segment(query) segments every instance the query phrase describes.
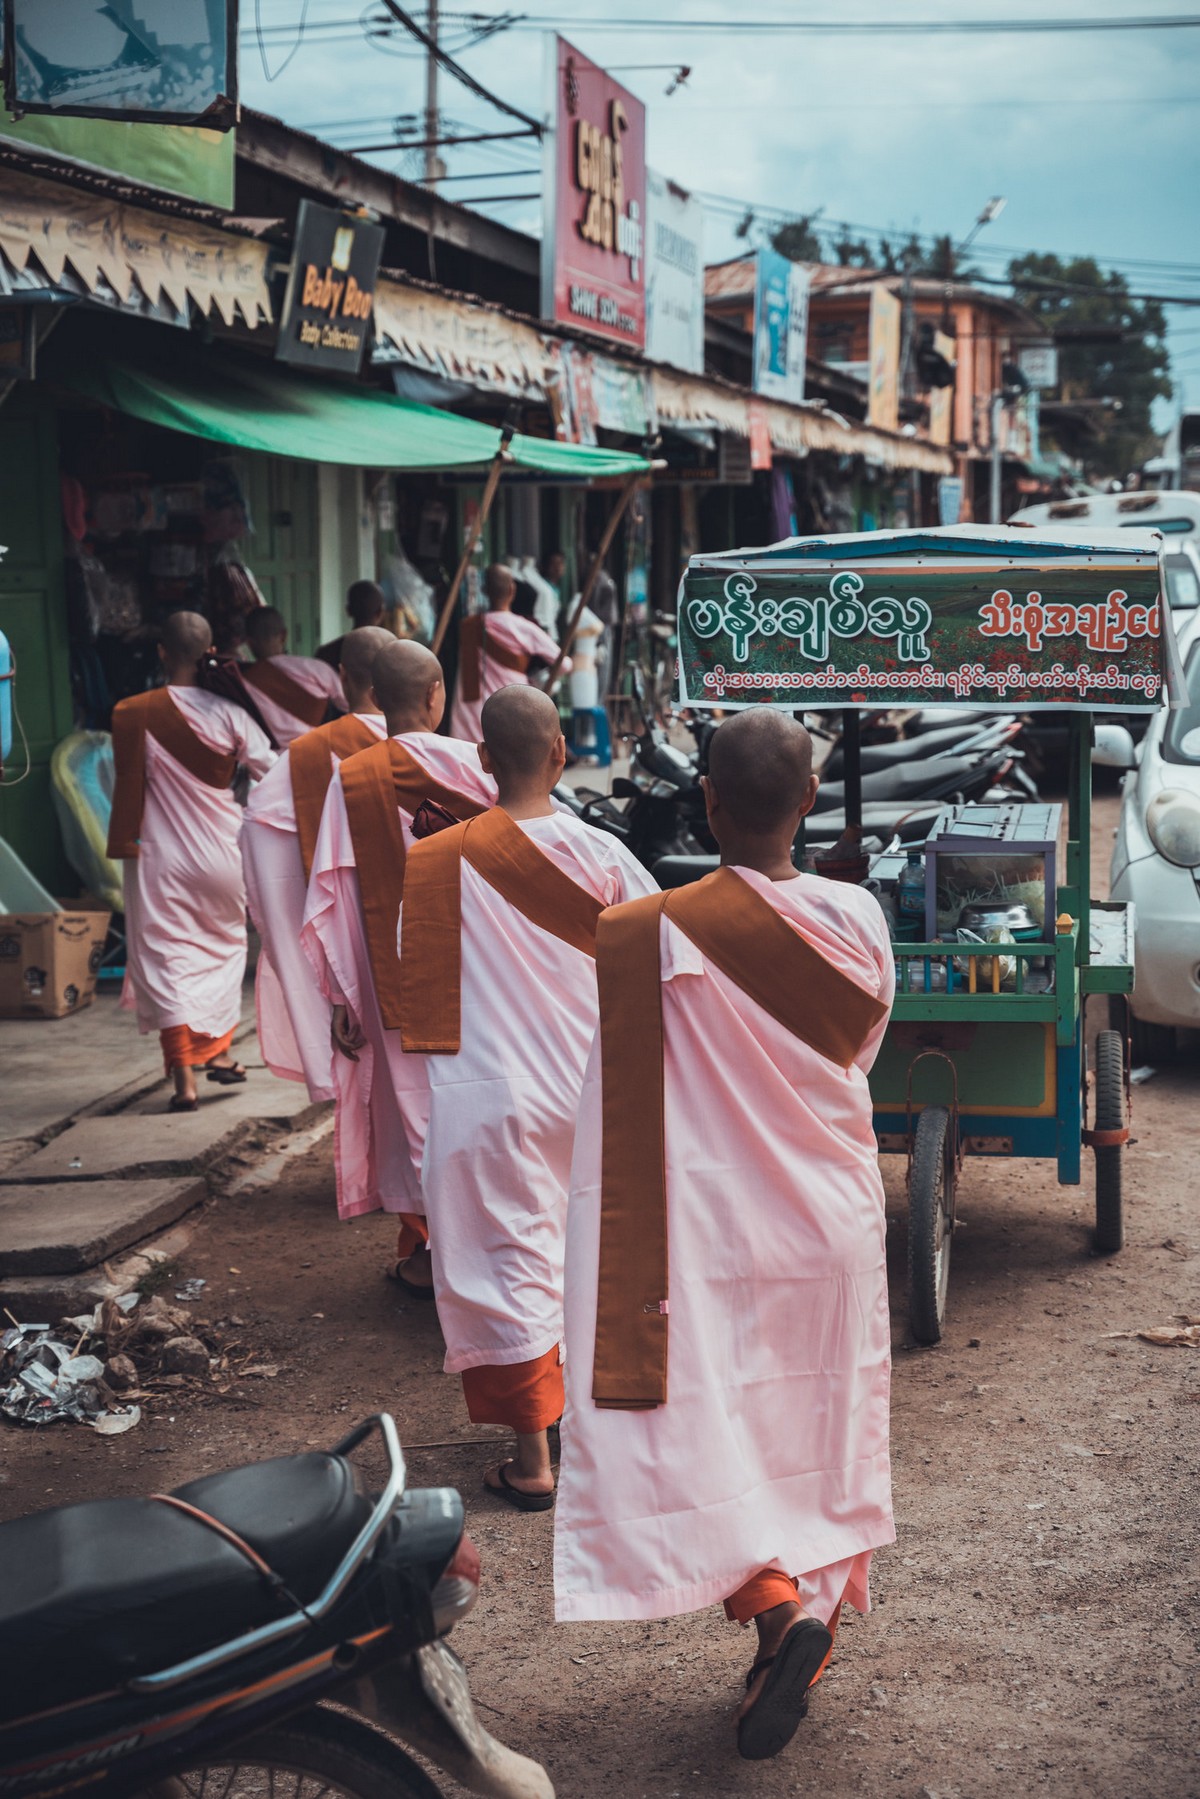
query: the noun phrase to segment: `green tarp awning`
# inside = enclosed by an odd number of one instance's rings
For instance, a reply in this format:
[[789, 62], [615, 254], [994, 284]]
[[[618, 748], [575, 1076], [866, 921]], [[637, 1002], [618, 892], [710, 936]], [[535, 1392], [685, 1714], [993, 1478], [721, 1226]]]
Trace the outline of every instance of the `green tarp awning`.
[[[252, 451], [324, 463], [403, 470], [480, 469], [492, 460], [502, 439], [499, 428], [364, 387], [317, 380], [250, 357], [232, 356], [214, 348], [201, 354], [186, 340], [175, 355], [164, 355], [160, 347], [145, 358], [128, 349], [119, 354], [47, 356], [46, 374], [74, 392], [148, 423]], [[649, 469], [648, 461], [635, 455], [516, 435], [509, 446], [513, 466], [555, 479], [599, 479]]]

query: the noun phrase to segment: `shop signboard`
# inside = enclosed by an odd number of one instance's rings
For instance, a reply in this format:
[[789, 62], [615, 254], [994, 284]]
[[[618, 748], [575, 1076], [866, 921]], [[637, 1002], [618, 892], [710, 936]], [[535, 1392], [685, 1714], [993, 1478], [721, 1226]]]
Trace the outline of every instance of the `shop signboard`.
[[[929, 434], [931, 442], [943, 446], [949, 446], [951, 439], [955, 387], [953, 383], [944, 387], [931, 389], [929, 400], [930, 420]], [[949, 363], [954, 363], [957, 348], [956, 340], [945, 333], [935, 332], [933, 340], [933, 349]]]
[[559, 36], [548, 39], [548, 116], [551, 123], [544, 140], [542, 268], [542, 311], [545, 318], [640, 350], [644, 347], [646, 326], [645, 257], [646, 200], [645, 107], [630, 92]]
[[281, 316], [276, 354], [280, 360], [299, 367], [356, 373], [360, 366], [370, 326], [376, 281], [385, 235], [383, 227], [305, 199], [299, 208], [290, 272]]
[[902, 309], [900, 300], [881, 282], [872, 286], [869, 322], [868, 424], [883, 429], [895, 432], [899, 427], [899, 375]]
[[108, 0], [105, 5], [82, 0], [7, 0], [4, 9], [4, 85], [8, 111], [18, 117], [27, 113], [206, 127], [223, 131], [232, 129], [237, 115], [237, 0]]
[[704, 213], [701, 201], [655, 170], [647, 170], [646, 259], [646, 353], [649, 358], [695, 374], [704, 372]]
[[861, 567], [806, 561], [803, 566], [696, 559], [687, 570], [679, 608], [680, 703], [690, 707], [734, 707], [761, 704], [880, 708], [945, 703], [1006, 709], [1057, 702], [1065, 708], [1147, 712], [1158, 705], [1162, 689], [1158, 559], [1066, 558], [1030, 579], [1028, 562], [1000, 557], [972, 560], [970, 572], [909, 558], [864, 559]]
[[773, 250], [761, 248], [756, 257], [753, 382], [755, 392], [771, 398], [800, 404], [804, 397], [810, 272]]
[[1051, 341], [1019, 345], [1017, 353], [1018, 366], [1032, 389], [1037, 390], [1055, 389], [1059, 383], [1057, 346]]
[[944, 476], [939, 479], [937, 492], [939, 515], [939, 525], [946, 527], [957, 525], [960, 521], [965, 485], [963, 478], [959, 476]]
[[0, 140], [9, 140], [100, 172], [126, 176], [141, 184], [223, 209], [232, 209], [234, 195], [235, 133], [199, 128], [32, 114], [16, 121], [0, 113]]
[[750, 400], [748, 407], [749, 435], [749, 463], [752, 470], [769, 470], [773, 463], [772, 446], [768, 410], [761, 398], [755, 397]]

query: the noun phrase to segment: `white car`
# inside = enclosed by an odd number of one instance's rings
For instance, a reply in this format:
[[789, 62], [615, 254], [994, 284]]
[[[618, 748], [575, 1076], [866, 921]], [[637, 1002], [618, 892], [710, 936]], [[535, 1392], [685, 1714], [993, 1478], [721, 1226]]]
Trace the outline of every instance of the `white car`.
[[1156, 712], [1136, 750], [1129, 732], [1119, 725], [1098, 725], [1094, 762], [1127, 769], [1122, 788], [1122, 806], [1111, 865], [1111, 897], [1135, 907], [1135, 983], [1132, 998], [1134, 1063], [1145, 1063], [1169, 1056], [1175, 1047], [1175, 1030], [1200, 1028], [1200, 611], [1175, 612], [1176, 633], [1187, 679], [1189, 702], [1182, 710]]

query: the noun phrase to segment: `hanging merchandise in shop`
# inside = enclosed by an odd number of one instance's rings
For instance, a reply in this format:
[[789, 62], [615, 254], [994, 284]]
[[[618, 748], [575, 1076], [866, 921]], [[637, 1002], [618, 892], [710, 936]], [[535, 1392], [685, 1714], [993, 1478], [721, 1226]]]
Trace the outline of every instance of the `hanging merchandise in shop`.
[[876, 283], [871, 290], [869, 326], [869, 365], [868, 420], [871, 425], [893, 432], [899, 429], [899, 374], [902, 309], [900, 300], [882, 283]]
[[307, 200], [300, 204], [289, 277], [283, 306], [276, 356], [282, 361], [305, 368], [358, 373], [368, 335], [385, 232], [380, 225]]
[[207, 127], [224, 131], [233, 129], [237, 115], [237, 0], [124, 0], [98, 4], [89, 0], [7, 0], [4, 10], [5, 100], [11, 114], [35, 113]]
[[693, 373], [704, 373], [704, 210], [700, 201], [659, 172], [647, 170], [646, 257], [646, 353], [649, 358]]
[[773, 250], [762, 248], [757, 251], [754, 326], [754, 390], [767, 397], [799, 404], [804, 400], [809, 289], [809, 271]]
[[554, 123], [544, 140], [542, 271], [542, 315], [560, 325], [573, 325], [639, 350], [645, 343], [645, 234], [646, 212], [645, 110], [641, 102], [562, 38], [547, 39], [548, 114]]

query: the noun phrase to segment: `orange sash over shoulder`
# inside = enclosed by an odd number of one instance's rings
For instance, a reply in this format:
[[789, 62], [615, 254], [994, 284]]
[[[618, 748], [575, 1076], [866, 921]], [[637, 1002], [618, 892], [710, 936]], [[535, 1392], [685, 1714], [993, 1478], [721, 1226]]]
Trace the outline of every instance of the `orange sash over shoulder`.
[[402, 1046], [408, 1053], [457, 1054], [461, 1040], [461, 861], [465, 858], [497, 892], [536, 926], [589, 955], [594, 955], [596, 928], [603, 904], [560, 869], [504, 811], [497, 807], [466, 824], [446, 830], [413, 846], [405, 887], [400, 974]]
[[397, 931], [406, 875], [406, 846], [398, 810], [413, 815], [424, 800], [434, 800], [462, 820], [488, 810], [483, 804], [446, 785], [429, 773], [407, 747], [389, 738], [347, 758], [341, 765], [340, 776], [355, 856], [369, 956], [384, 1028], [398, 1029], [401, 1022], [400, 972], [397, 957]]
[[145, 739], [147, 734], [200, 782], [217, 790], [230, 787], [236, 771], [236, 758], [231, 754], [216, 750], [199, 738], [165, 687], [121, 700], [113, 710], [112, 725], [115, 782], [106, 854], [113, 859], [137, 858], [144, 809], [146, 772]]
[[324, 804], [332, 774], [331, 755], [341, 761], [379, 741], [378, 736], [358, 714], [350, 713], [293, 740], [288, 747], [288, 757], [300, 852], [306, 881], [310, 877]]
[[311, 692], [274, 661], [268, 660], [238, 665], [238, 672], [248, 685], [312, 728], [320, 726], [324, 722], [329, 702], [325, 695]]
[[848, 1068], [886, 1012], [886, 1006], [833, 966], [733, 870], [720, 869], [694, 885], [607, 909], [599, 922], [596, 953], [600, 1008], [603, 1131], [598, 1301], [592, 1401], [599, 1407], [642, 1409], [666, 1403], [669, 1270], [664, 1130], [663, 1016], [659, 926], [663, 911], [719, 969], [775, 1020], [838, 1067]]
[[529, 653], [510, 648], [499, 641], [495, 635], [486, 630], [486, 613], [476, 613], [465, 618], [460, 626], [459, 643], [459, 678], [461, 698], [468, 703], [480, 700], [482, 689], [482, 663], [485, 646], [487, 655], [502, 666], [523, 674], [528, 672], [530, 661]]

